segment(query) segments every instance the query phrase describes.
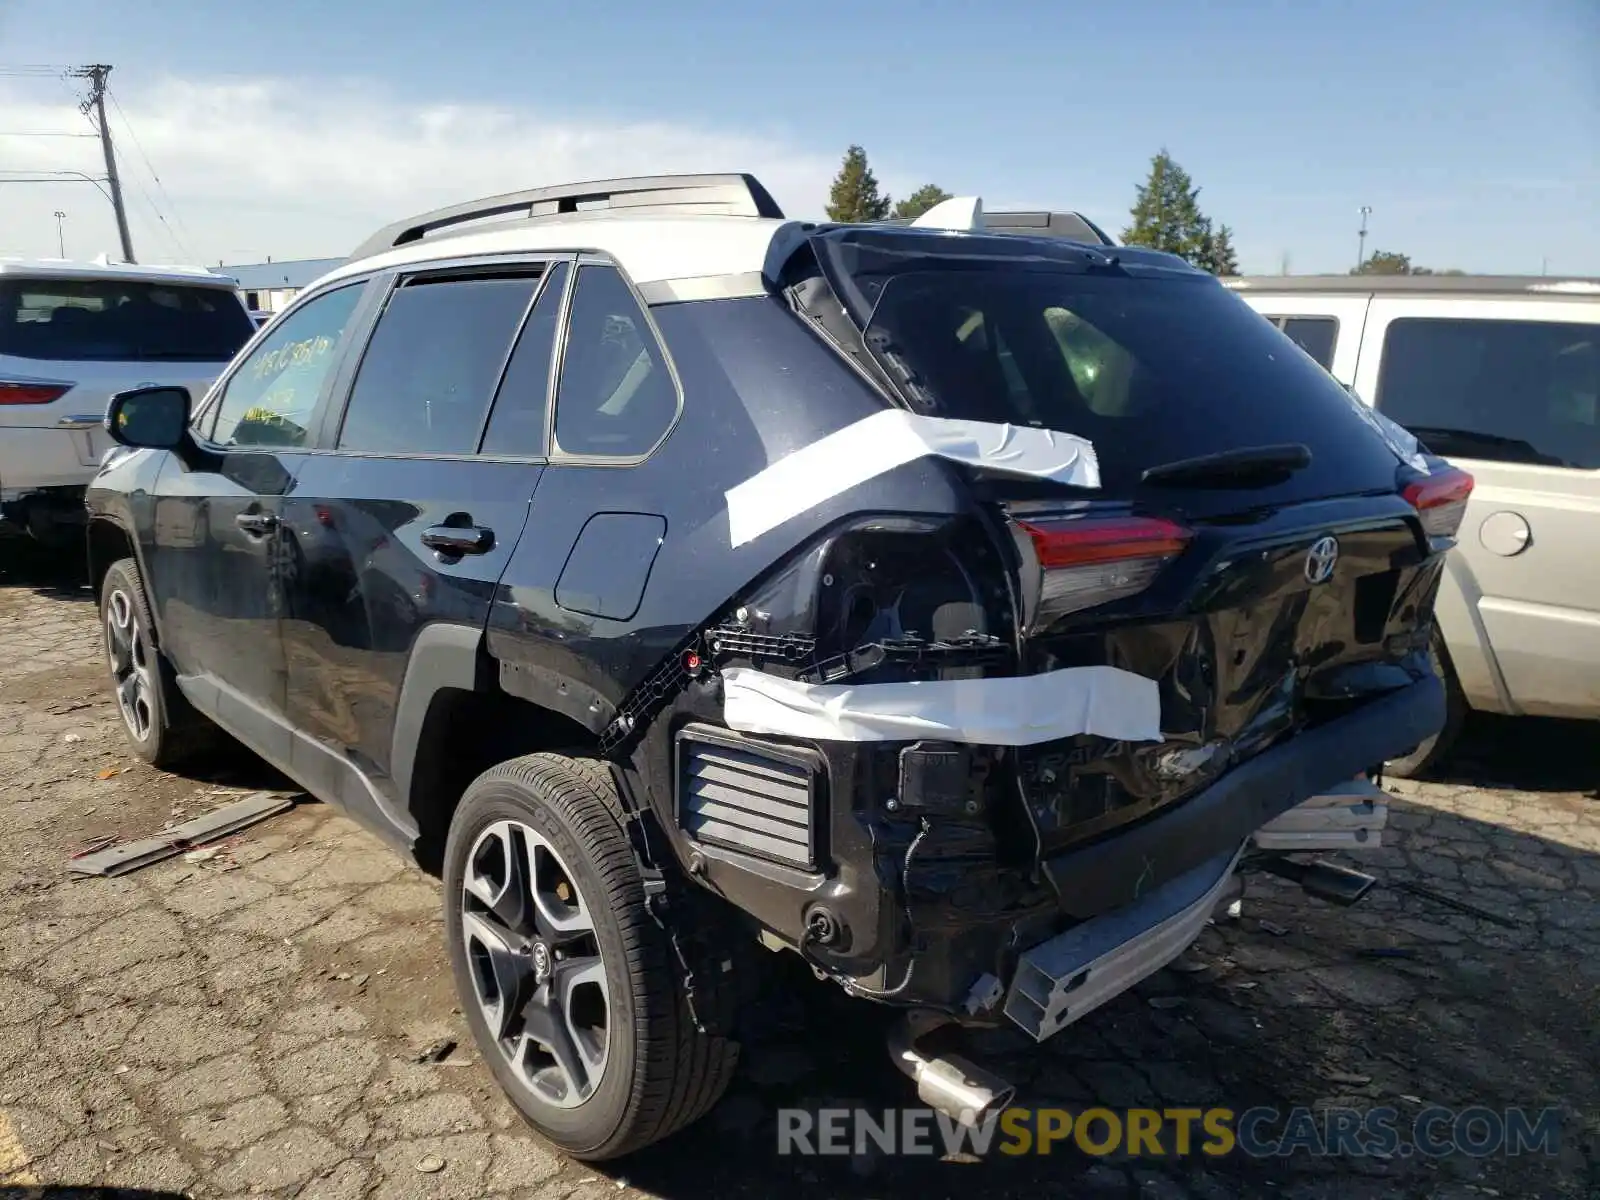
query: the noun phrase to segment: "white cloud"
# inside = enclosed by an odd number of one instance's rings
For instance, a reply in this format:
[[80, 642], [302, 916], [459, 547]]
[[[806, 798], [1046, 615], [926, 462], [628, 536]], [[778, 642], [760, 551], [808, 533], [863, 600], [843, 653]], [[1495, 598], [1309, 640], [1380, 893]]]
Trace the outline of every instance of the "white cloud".
[[[364, 84], [267, 80], [168, 80], [144, 92], [119, 97], [138, 144], [113, 109], [112, 124], [134, 228], [135, 249], [142, 261], [236, 262], [345, 255], [378, 226], [429, 207], [530, 186], [631, 174], [748, 170], [763, 181], [786, 210], [797, 216], [819, 216], [839, 154], [735, 129], [701, 128], [665, 120], [635, 123], [513, 107], [431, 102]], [[117, 247], [109, 203], [85, 183], [0, 185], [0, 254], [55, 255], [55, 209], [66, 210], [66, 252], [82, 259]], [[24, 81], [0, 90], [1, 130], [85, 130], [87, 126], [64, 92]], [[0, 164], [8, 171], [46, 168], [102, 174], [98, 143], [90, 139], [19, 138], [0, 135]], [[883, 186], [899, 195], [916, 184], [874, 164]], [[163, 227], [143, 193], [148, 193], [169, 223]], [[152, 181], [144, 153], [161, 178], [164, 192]]]

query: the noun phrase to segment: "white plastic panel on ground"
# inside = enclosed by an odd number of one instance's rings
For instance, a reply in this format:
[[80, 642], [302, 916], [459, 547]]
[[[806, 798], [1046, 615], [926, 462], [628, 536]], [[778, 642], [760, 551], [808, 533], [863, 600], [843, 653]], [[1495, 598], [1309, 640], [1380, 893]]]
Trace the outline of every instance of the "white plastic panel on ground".
[[723, 671], [724, 719], [730, 728], [748, 733], [855, 742], [930, 739], [985, 745], [1032, 745], [1083, 733], [1127, 741], [1161, 741], [1159, 688], [1156, 681], [1110, 666], [1087, 666], [1019, 677], [862, 684], [808, 684], [741, 667]]
[[999, 472], [1092, 488], [1099, 487], [1099, 465], [1091, 442], [1064, 432], [1005, 424], [923, 416], [899, 410], [884, 410], [835, 432], [776, 461], [726, 493], [731, 545], [739, 546], [854, 487], [916, 459], [931, 456]]
[[1279, 851], [1306, 851], [1375, 849], [1381, 847], [1388, 814], [1387, 793], [1364, 778], [1340, 785], [1289, 810], [1260, 828], [1252, 837], [1259, 849]]
[[1240, 852], [1212, 858], [1130, 904], [1084, 922], [1022, 953], [1004, 1005], [1007, 1017], [1037, 1040], [1044, 1040], [1120, 994], [1174, 959], [1196, 940], [1234, 872]]

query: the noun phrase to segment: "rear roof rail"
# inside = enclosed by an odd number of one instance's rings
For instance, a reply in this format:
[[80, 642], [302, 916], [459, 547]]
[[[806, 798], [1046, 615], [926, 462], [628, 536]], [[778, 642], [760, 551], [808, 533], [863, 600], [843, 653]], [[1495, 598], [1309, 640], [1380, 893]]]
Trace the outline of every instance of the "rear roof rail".
[[660, 214], [741, 216], [781, 219], [785, 216], [764, 186], [749, 173], [730, 174], [692, 174], [625, 178], [553, 186], [502, 194], [441, 208], [388, 225], [362, 243], [351, 257], [356, 260], [387, 251], [459, 225], [495, 217], [519, 214], [525, 219], [552, 217], [595, 208], [624, 210], [630, 215]]

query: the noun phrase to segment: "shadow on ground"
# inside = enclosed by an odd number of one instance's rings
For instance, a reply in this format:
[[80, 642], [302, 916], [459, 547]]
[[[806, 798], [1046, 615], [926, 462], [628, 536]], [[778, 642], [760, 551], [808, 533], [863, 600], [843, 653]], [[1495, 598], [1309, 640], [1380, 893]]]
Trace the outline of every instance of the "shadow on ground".
[[191, 1200], [182, 1193], [125, 1188], [87, 1187], [60, 1185], [30, 1187], [0, 1186], [0, 1200]]
[[28, 588], [38, 594], [53, 598], [89, 601], [95, 600], [87, 585], [88, 572], [85, 546], [77, 544], [61, 549], [49, 548], [29, 538], [13, 535], [0, 536], [0, 588], [13, 587]]
[[1472, 714], [1456, 754], [1439, 768], [1433, 778], [1441, 783], [1486, 787], [1503, 787], [1532, 792], [1578, 792], [1600, 798], [1600, 722], [1508, 717], [1486, 714]]

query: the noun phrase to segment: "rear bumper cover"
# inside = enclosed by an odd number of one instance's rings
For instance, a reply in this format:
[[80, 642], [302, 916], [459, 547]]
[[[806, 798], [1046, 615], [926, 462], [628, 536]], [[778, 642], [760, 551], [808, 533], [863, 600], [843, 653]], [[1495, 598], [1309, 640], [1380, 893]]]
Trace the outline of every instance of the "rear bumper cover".
[[1170, 812], [1099, 842], [1047, 859], [1043, 865], [1066, 913], [1082, 921], [1135, 902], [1156, 887], [1184, 875], [1219, 855], [1231, 855], [1252, 833], [1310, 797], [1324, 793], [1365, 768], [1402, 755], [1442, 727], [1445, 713], [1445, 691], [1437, 678], [1429, 677], [1316, 729], [1310, 730], [1236, 767], [1216, 783]]

